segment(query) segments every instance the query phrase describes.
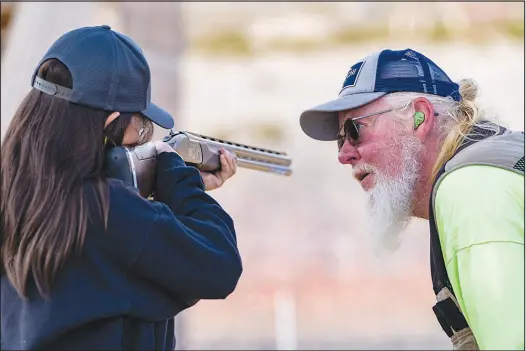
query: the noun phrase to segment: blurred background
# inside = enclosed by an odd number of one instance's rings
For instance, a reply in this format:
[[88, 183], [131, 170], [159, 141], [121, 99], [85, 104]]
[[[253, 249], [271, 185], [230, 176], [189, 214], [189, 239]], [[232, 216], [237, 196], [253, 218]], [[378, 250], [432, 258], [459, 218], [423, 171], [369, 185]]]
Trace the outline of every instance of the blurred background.
[[[242, 169], [224, 187], [211, 193], [234, 217], [245, 270], [236, 291], [224, 301], [202, 301], [177, 317], [178, 349], [450, 349], [450, 344], [431, 311], [434, 301], [429, 270], [429, 244], [427, 222], [416, 221], [405, 231], [402, 248], [391, 256], [374, 249], [366, 219], [365, 196], [348, 168], [338, 164], [335, 144], [310, 140], [300, 129], [298, 119], [302, 110], [336, 97], [350, 65], [376, 50], [412, 48], [425, 54], [442, 67], [454, 81], [471, 76], [480, 84], [480, 101], [508, 127], [524, 130], [524, 3], [453, 3], [363, 3], [355, 2], [187, 3], [91, 2], [87, 3], [1, 2], [1, 120], [3, 133], [23, 96], [29, 91], [31, 73], [49, 46], [62, 34], [79, 26], [107, 24], [135, 39], [143, 47], [153, 72], [152, 98], [176, 117], [176, 128], [237, 142], [284, 151], [293, 158], [293, 175], [286, 177]], [[156, 130], [156, 139], [164, 136], [164, 131]]]

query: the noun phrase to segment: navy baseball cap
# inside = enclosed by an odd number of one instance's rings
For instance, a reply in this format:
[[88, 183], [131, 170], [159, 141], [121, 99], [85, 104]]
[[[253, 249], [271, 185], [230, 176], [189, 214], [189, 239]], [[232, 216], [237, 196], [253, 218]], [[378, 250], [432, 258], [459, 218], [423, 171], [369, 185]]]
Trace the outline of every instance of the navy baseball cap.
[[338, 129], [338, 112], [353, 109], [367, 104], [389, 93], [400, 92], [414, 92], [438, 95], [445, 97], [449, 96], [456, 101], [460, 101], [459, 87], [457, 83], [452, 82], [445, 72], [431, 60], [422, 54], [410, 49], [394, 51], [386, 49], [372, 54], [360, 60], [349, 69], [337, 99], [325, 103], [304, 111], [300, 117], [300, 124], [304, 132], [311, 138], [324, 141], [337, 140]]
[[[83, 27], [67, 32], [54, 42], [37, 66], [32, 77], [31, 86], [43, 92], [80, 105], [113, 112], [132, 113], [141, 113], [162, 128], [171, 129], [174, 125], [173, 117], [166, 111], [151, 102], [151, 78], [150, 69], [142, 50], [132, 39], [111, 29], [109, 25]], [[68, 68], [72, 76], [73, 85], [71, 89], [49, 82], [37, 76], [38, 70], [43, 62], [50, 59], [57, 59]]]

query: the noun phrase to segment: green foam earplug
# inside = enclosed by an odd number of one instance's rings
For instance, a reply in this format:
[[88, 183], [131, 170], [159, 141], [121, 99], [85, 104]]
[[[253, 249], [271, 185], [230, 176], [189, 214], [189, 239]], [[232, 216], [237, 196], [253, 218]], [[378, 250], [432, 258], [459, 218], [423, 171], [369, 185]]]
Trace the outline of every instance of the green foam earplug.
[[423, 112], [416, 112], [414, 115], [414, 128], [415, 130], [424, 122], [425, 118], [425, 116]]

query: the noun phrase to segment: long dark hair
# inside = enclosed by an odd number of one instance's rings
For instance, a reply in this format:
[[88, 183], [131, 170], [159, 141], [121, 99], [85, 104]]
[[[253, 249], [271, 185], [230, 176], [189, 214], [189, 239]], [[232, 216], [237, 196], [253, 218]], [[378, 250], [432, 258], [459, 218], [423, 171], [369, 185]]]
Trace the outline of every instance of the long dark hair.
[[[40, 294], [44, 296], [50, 291], [54, 277], [61, 266], [73, 254], [79, 252], [83, 245], [90, 217], [99, 216], [106, 225], [109, 208], [109, 193], [103, 172], [104, 160], [104, 137], [109, 135], [112, 140], [121, 140], [125, 129], [131, 121], [131, 117], [113, 122], [109, 132], [104, 130], [105, 121], [111, 112], [78, 105], [32, 89], [20, 105], [6, 132], [1, 151], [1, 196], [0, 200], [1, 268], [21, 296], [27, 296], [27, 285], [31, 274]], [[52, 59], [42, 63], [37, 75], [46, 80], [69, 88], [73, 87], [72, 77], [68, 69], [60, 61]], [[97, 208], [90, 207], [86, 195], [87, 189], [95, 190]]]

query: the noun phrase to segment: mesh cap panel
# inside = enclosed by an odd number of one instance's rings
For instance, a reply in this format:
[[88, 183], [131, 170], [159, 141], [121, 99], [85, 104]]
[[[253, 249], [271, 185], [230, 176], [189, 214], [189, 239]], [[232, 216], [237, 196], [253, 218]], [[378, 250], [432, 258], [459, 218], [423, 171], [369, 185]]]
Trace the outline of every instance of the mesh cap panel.
[[413, 92], [420, 92], [442, 96], [446, 97], [450, 96], [459, 102], [460, 96], [458, 93], [458, 84], [452, 82], [448, 76], [432, 61], [423, 55], [412, 50], [407, 49], [399, 51], [385, 50], [379, 54], [375, 87], [375, 91], [390, 92], [400, 92], [404, 91]]

